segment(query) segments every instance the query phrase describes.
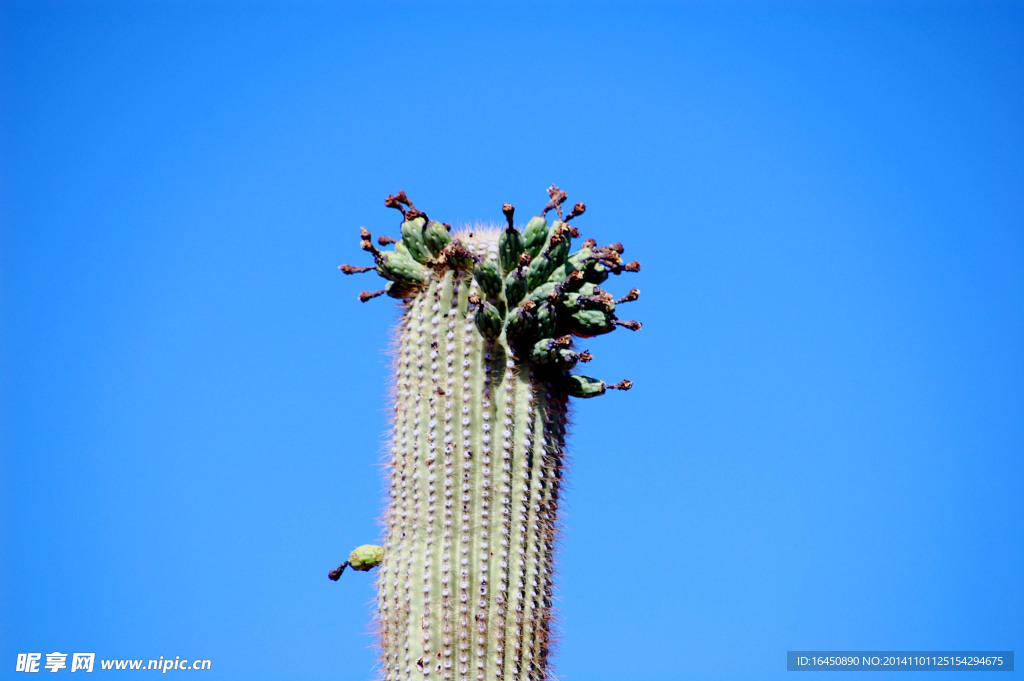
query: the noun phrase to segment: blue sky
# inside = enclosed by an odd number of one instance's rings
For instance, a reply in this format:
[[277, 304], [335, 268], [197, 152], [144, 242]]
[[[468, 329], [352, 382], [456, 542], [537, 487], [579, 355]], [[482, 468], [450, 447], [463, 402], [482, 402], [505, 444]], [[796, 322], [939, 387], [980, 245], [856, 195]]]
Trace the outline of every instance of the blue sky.
[[509, 200], [526, 216], [541, 208], [552, 182], [589, 207], [578, 226], [600, 242], [622, 241], [644, 271], [612, 286], [644, 291], [630, 310], [645, 328], [594, 339], [589, 373], [637, 387], [575, 406], [558, 569], [558, 673], [567, 681], [784, 678], [786, 650], [1018, 650], [1024, 642], [1024, 6], [1008, 2], [365, 4], [296, 2], [7, 2], [0, 5], [0, 380], [0, 670], [10, 678], [18, 652], [92, 651], [100, 658], [209, 657], [208, 679], [371, 679], [374, 659], [368, 627], [373, 592], [368, 575], [325, 576], [354, 546], [379, 538], [389, 333], [397, 308], [387, 299], [358, 304], [362, 281], [341, 276], [337, 264], [361, 261], [357, 227], [396, 232], [384, 195], [403, 189], [433, 216], [454, 223], [501, 219], [500, 205]]

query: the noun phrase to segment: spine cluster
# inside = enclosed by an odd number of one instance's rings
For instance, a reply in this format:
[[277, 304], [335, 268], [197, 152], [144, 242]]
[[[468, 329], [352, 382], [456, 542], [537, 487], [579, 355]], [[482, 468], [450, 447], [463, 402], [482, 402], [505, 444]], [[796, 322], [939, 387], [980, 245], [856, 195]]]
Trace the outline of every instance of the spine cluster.
[[[507, 227], [468, 230], [453, 237], [449, 225], [431, 220], [402, 193], [387, 197], [385, 204], [402, 212], [401, 239], [379, 238], [380, 251], [362, 228], [362, 247], [375, 258], [373, 267], [341, 266], [348, 274], [373, 270], [389, 281], [382, 290], [359, 295], [363, 301], [385, 294], [402, 300], [405, 308], [396, 360], [394, 429], [390, 454], [390, 501], [386, 515], [387, 535], [381, 551], [361, 546], [346, 564], [365, 570], [379, 564], [379, 613], [383, 678], [395, 681], [411, 679], [543, 679], [548, 677], [554, 544], [563, 461], [568, 398], [601, 395], [609, 388], [629, 389], [629, 380], [612, 385], [570, 371], [579, 363], [591, 360], [590, 352], [575, 350], [573, 338], [605, 334], [620, 326], [638, 330], [639, 322], [618, 320], [615, 306], [637, 298], [636, 288], [618, 300], [599, 286], [612, 274], [639, 270], [639, 263], [623, 263], [621, 244], [599, 247], [589, 238], [573, 253], [570, 242], [580, 234], [570, 222], [586, 209], [579, 203], [562, 219], [566, 193], [553, 186], [543, 211], [520, 230], [513, 225], [513, 206], [503, 206]], [[546, 216], [553, 209], [559, 218], [549, 225]]]

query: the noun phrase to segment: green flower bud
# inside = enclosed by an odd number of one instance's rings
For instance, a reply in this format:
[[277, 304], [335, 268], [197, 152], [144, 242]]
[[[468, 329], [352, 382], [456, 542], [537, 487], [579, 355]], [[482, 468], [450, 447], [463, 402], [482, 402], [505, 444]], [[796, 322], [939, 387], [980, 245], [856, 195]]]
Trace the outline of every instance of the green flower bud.
[[422, 265], [409, 256], [395, 251], [380, 252], [377, 261], [377, 271], [384, 277], [401, 284], [421, 286], [426, 283], [428, 276], [428, 270]]
[[438, 256], [447, 244], [451, 241], [451, 237], [447, 228], [441, 223], [435, 220], [431, 220], [427, 224], [423, 234], [423, 239], [427, 248], [434, 257]]
[[547, 220], [542, 216], [536, 216], [529, 221], [524, 230], [523, 236], [525, 249], [531, 256], [536, 257], [541, 251], [547, 243], [549, 235], [549, 230]]
[[545, 338], [538, 341], [532, 346], [530, 354], [530, 359], [535, 362], [542, 364], [547, 364], [555, 361], [558, 356], [559, 351], [565, 349], [568, 345], [561, 339]]
[[582, 309], [571, 314], [570, 323], [571, 334], [581, 337], [590, 337], [611, 332], [615, 327], [613, 316], [600, 310], [592, 309]]
[[522, 270], [517, 268], [507, 275], [505, 282], [505, 299], [509, 306], [516, 306], [525, 296], [527, 291], [525, 274], [523, 274]]
[[497, 298], [501, 294], [503, 287], [503, 282], [498, 269], [498, 264], [496, 260], [486, 259], [478, 263], [474, 268], [474, 275], [480, 287], [488, 297], [492, 299]]
[[543, 284], [532, 290], [529, 296], [529, 300], [532, 300], [539, 305], [547, 301], [547, 298], [555, 291], [557, 284], [548, 282]]
[[568, 264], [572, 266], [575, 269], [582, 269], [587, 260], [591, 259], [593, 252], [589, 247], [585, 246], [568, 258]]
[[507, 274], [511, 272], [517, 267], [520, 255], [524, 252], [524, 244], [522, 234], [510, 225], [503, 231], [499, 237], [498, 253], [502, 273]]
[[588, 259], [580, 269], [582, 275], [585, 281], [599, 284], [608, 279], [610, 271], [608, 267], [602, 264], [595, 259]]
[[542, 252], [538, 257], [534, 258], [527, 269], [526, 276], [527, 286], [532, 290], [537, 288], [546, 282], [548, 278], [554, 270], [554, 265], [547, 256], [546, 252]]
[[527, 274], [527, 284], [532, 289], [549, 280], [556, 271], [564, 266], [568, 260], [571, 240], [568, 226], [564, 222], [556, 221], [550, 230], [548, 242], [537, 257], [530, 264]]
[[383, 547], [375, 545], [362, 545], [352, 551], [349, 558], [349, 565], [352, 569], [360, 571], [367, 571], [383, 562], [384, 552]]
[[563, 265], [556, 267], [548, 278], [548, 282], [555, 283], [560, 283], [566, 281], [573, 272], [578, 270], [582, 270], [588, 261], [592, 259], [592, 252], [590, 248], [585, 246], [575, 253], [571, 254]]
[[565, 297], [565, 307], [574, 308], [578, 306], [577, 301], [580, 296], [593, 296], [599, 289], [594, 283], [584, 282], [576, 292], [568, 293]]
[[480, 332], [485, 338], [494, 339], [499, 338], [502, 328], [502, 319], [497, 307], [486, 301], [480, 301], [475, 312], [475, 322]]
[[566, 378], [565, 391], [571, 396], [583, 398], [588, 398], [604, 394], [606, 391], [606, 382], [582, 375], [571, 375]]
[[571, 310], [598, 310], [607, 315], [613, 315], [615, 308], [615, 299], [611, 294], [591, 283], [585, 283], [578, 293], [570, 293], [565, 296], [565, 306]]
[[424, 240], [424, 227], [426, 224], [426, 219], [422, 217], [416, 217], [411, 220], [407, 220], [402, 223], [401, 228], [402, 239], [408, 249], [410, 254], [420, 263], [428, 263], [432, 258]]
[[571, 248], [571, 237], [568, 225], [564, 222], [555, 222], [550, 232], [548, 245], [546, 250], [554, 268], [558, 268], [565, 264], [568, 259]]
[[568, 336], [559, 338], [546, 338], [536, 342], [531, 348], [530, 359], [538, 364], [548, 364], [557, 366], [563, 369], [571, 369], [579, 361], [589, 361], [592, 356], [588, 353], [573, 352], [569, 347], [572, 339]]
[[453, 239], [444, 250], [444, 257], [448, 265], [452, 268], [458, 270], [467, 270], [473, 267], [475, 263], [472, 252], [463, 245], [459, 239]]
[[570, 262], [566, 262], [565, 264], [559, 267], [555, 268], [547, 280], [547, 283], [557, 284], [562, 283], [568, 279], [568, 277], [575, 269]]
[[557, 327], [558, 319], [557, 308], [555, 304], [548, 302], [539, 305], [537, 309], [537, 333], [542, 337], [549, 337], [553, 335]]
[[536, 312], [537, 304], [531, 301], [527, 301], [521, 306], [514, 309], [508, 316], [506, 323], [506, 335], [513, 345], [519, 347], [529, 343], [536, 336], [537, 322]]

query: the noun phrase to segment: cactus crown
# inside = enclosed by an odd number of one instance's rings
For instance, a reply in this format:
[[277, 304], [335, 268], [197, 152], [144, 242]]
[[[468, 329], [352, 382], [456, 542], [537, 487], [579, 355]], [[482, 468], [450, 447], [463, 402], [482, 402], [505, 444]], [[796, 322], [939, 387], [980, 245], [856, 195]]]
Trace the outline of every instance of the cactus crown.
[[[408, 301], [449, 270], [472, 273], [481, 293], [470, 297], [475, 325], [487, 340], [504, 339], [517, 361], [529, 363], [536, 374], [573, 397], [594, 397], [610, 388], [628, 390], [633, 384], [628, 379], [614, 384], [570, 372], [577, 363], [592, 360], [590, 352], [573, 349], [573, 336], [587, 338], [608, 333], [620, 326], [636, 331], [642, 326], [638, 321], [618, 319], [615, 306], [639, 298], [638, 288], [617, 299], [599, 286], [612, 274], [640, 271], [640, 262], [622, 262], [623, 245], [619, 243], [599, 247], [593, 239], [586, 239], [575, 253], [571, 250], [572, 239], [581, 235], [571, 221], [586, 212], [584, 203], [576, 203], [567, 215], [562, 215], [567, 193], [553, 185], [548, 190], [549, 199], [540, 214], [530, 219], [521, 231], [513, 225], [514, 206], [503, 204], [506, 228], [467, 231], [451, 235], [451, 225], [429, 219], [423, 211], [416, 208], [403, 191], [385, 198], [385, 205], [402, 212], [401, 238], [379, 237], [380, 247], [394, 244], [394, 250], [380, 250], [373, 244], [371, 232], [361, 227], [361, 247], [374, 257], [375, 267], [340, 266], [341, 272], [352, 274], [374, 270], [389, 282], [379, 291], [360, 293], [361, 302], [384, 295]], [[550, 225], [546, 217], [553, 209], [558, 218]]]

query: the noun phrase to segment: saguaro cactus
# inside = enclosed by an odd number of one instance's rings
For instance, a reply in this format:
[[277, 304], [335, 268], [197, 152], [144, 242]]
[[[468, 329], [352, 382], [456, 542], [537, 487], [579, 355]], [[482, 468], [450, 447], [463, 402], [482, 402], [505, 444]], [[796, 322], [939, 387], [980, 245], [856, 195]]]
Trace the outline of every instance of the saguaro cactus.
[[[590, 352], [576, 350], [573, 340], [607, 333], [619, 326], [639, 330], [639, 322], [618, 320], [615, 306], [639, 297], [637, 288], [618, 300], [599, 287], [611, 274], [639, 271], [639, 262], [623, 263], [621, 244], [599, 247], [590, 238], [574, 253], [569, 246], [579, 232], [570, 222], [586, 210], [581, 202], [562, 218], [566, 193], [552, 186], [544, 210], [519, 230], [513, 224], [514, 207], [503, 205], [507, 226], [472, 227], [451, 235], [450, 226], [430, 219], [401, 192], [384, 202], [402, 213], [401, 239], [379, 238], [380, 247], [394, 244], [394, 250], [378, 250], [366, 228], [361, 229], [362, 248], [374, 256], [374, 267], [340, 266], [347, 275], [373, 270], [389, 281], [382, 290], [360, 294], [363, 301], [385, 294], [401, 300], [404, 307], [395, 357], [394, 428], [390, 457], [390, 501], [385, 517], [387, 533], [382, 551], [363, 545], [332, 576], [335, 580], [347, 564], [366, 571], [380, 562], [378, 599], [382, 675], [390, 681], [414, 679], [540, 680], [547, 677], [551, 630], [552, 564], [563, 463], [568, 398], [600, 396], [609, 388], [624, 390], [633, 385], [627, 380], [614, 384], [570, 372], [577, 363], [590, 361]], [[545, 218], [553, 209], [559, 218], [550, 225]]]

